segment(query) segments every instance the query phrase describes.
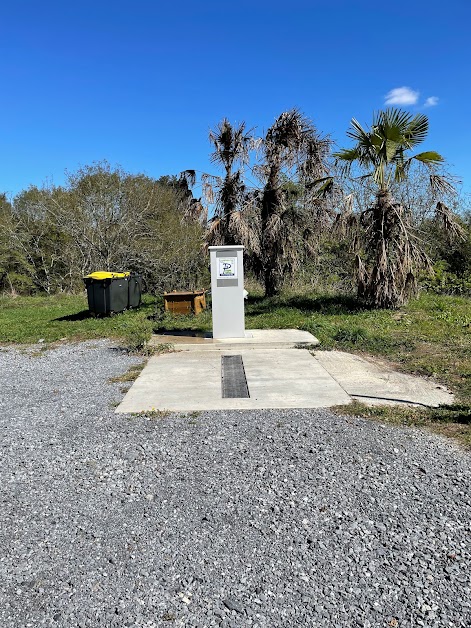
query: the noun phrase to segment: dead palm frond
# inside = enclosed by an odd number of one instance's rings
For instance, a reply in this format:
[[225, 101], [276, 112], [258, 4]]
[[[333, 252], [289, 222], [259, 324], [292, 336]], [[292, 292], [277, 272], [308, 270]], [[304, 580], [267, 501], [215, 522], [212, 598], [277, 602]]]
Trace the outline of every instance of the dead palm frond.
[[249, 161], [249, 151], [253, 145], [252, 130], [247, 131], [245, 121], [237, 125], [233, 125], [225, 118], [217, 125], [216, 129], [210, 131], [209, 136], [210, 141], [214, 146], [214, 152], [210, 155], [211, 162], [221, 165], [225, 169], [231, 171], [236, 162], [246, 165]]
[[449, 207], [443, 203], [439, 201], [436, 206], [435, 211], [435, 218], [442, 223], [445, 233], [449, 234], [452, 239], [460, 239], [464, 241], [466, 239], [465, 230], [458, 221], [455, 215]]
[[192, 188], [195, 186], [196, 180], [196, 171], [194, 170], [186, 170], [180, 173], [180, 181], [184, 184], [186, 184], [187, 188]]

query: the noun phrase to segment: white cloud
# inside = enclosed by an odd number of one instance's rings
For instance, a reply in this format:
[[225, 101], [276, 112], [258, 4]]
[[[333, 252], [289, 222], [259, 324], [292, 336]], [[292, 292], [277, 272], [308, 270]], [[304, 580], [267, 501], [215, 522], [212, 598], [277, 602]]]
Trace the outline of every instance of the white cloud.
[[395, 88], [390, 91], [385, 97], [385, 105], [413, 105], [417, 103], [419, 98], [419, 92], [415, 91], [408, 87], [402, 86], [404, 87]]
[[434, 96], [427, 98], [424, 104], [425, 107], [430, 107], [435, 106], [438, 104], [439, 100], [439, 98], [435, 96]]

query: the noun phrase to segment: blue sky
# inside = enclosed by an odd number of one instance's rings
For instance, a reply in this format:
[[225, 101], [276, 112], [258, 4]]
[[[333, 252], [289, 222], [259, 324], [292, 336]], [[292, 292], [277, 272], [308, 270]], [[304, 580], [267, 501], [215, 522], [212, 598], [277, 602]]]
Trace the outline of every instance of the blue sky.
[[245, 121], [262, 133], [282, 111], [297, 106], [341, 146], [348, 145], [345, 134], [352, 116], [369, 125], [373, 112], [385, 106], [385, 96], [395, 89], [406, 87], [412, 92], [395, 92], [397, 99], [409, 102], [404, 109], [427, 112], [430, 120], [429, 140], [422, 147], [440, 151], [451, 164], [451, 171], [462, 178], [466, 190], [471, 192], [471, 126], [469, 122], [471, 87], [469, 82], [471, 3], [464, 0], [414, 0], [379, 3], [375, 0], [331, 0], [293, 1], [181, 2], [120, 1], [36, 2], [20, 1], [3, 4], [0, 64], [2, 95], [0, 102], [0, 190], [11, 196], [33, 184], [64, 183], [64, 171], [105, 159], [134, 173], [141, 172], [157, 177], [190, 168], [215, 172], [209, 161], [208, 131], [225, 115], [232, 121]]

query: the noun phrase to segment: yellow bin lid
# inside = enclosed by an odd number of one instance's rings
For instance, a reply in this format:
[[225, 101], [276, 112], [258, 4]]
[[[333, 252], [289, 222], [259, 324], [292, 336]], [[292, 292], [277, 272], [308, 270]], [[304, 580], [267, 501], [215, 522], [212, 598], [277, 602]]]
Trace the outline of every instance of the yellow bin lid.
[[96, 271], [86, 276], [85, 278], [91, 278], [97, 280], [113, 279], [122, 278], [130, 276], [130, 272], [119, 273], [115, 272], [100, 271]]

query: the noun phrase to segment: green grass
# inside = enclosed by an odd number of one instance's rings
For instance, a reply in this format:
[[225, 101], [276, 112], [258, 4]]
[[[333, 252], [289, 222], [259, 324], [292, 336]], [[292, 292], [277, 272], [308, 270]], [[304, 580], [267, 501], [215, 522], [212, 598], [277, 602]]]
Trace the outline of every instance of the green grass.
[[131, 310], [108, 317], [95, 318], [89, 314], [86, 295], [61, 295], [52, 296], [16, 297], [0, 297], [0, 343], [35, 343], [42, 339], [46, 344], [62, 340], [81, 340], [99, 338], [112, 338], [122, 340], [129, 348], [139, 348], [151, 336], [153, 324], [149, 318], [154, 312], [154, 302], [152, 298], [145, 296], [142, 307], [135, 310]]
[[142, 362], [141, 364], [131, 365], [125, 373], [117, 376], [111, 377], [108, 381], [111, 383], [127, 383], [135, 381], [143, 369], [146, 363]]
[[[292, 294], [266, 299], [256, 293], [251, 295], [246, 305], [246, 328], [298, 328], [312, 332], [321, 342], [320, 349], [336, 349], [385, 358], [399, 369], [414, 374], [430, 376], [449, 387], [457, 397], [457, 405], [435, 411], [388, 407], [379, 409], [353, 404], [349, 411], [385, 421], [433, 426], [436, 431], [458, 437], [461, 442], [471, 446], [471, 300], [464, 297], [439, 296], [425, 293], [402, 309], [395, 311], [365, 309], [353, 298], [342, 296], [303, 294]], [[0, 343], [35, 343], [41, 338], [48, 344], [62, 339], [73, 340], [108, 337], [118, 339], [131, 348], [141, 348], [153, 331], [165, 329], [169, 331], [186, 329], [203, 332], [211, 330], [211, 316], [209, 310], [198, 316], [173, 316], [167, 313], [154, 322], [155, 300], [146, 294], [142, 308], [103, 318], [93, 318], [88, 315], [85, 295], [59, 295], [51, 297], [0, 297]]]

